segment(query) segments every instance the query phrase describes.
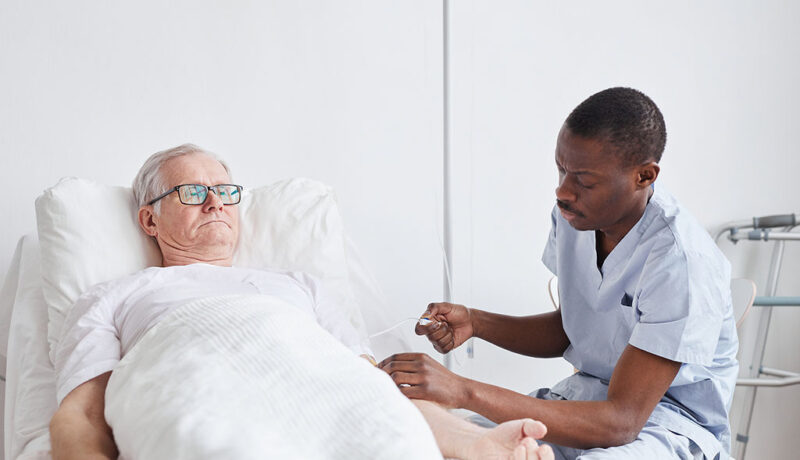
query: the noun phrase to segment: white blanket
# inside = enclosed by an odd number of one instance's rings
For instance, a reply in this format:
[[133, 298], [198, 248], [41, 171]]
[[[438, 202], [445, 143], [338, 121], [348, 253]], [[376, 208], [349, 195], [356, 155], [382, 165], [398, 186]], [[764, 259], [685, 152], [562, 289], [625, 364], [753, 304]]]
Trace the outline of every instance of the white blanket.
[[122, 458], [155, 460], [164, 459], [441, 459], [432, 434], [420, 412], [398, 390], [387, 375], [355, 355], [314, 322], [313, 318], [288, 304], [269, 296], [230, 296], [196, 300], [171, 313], [148, 332], [114, 369], [106, 393], [106, 418], [111, 426]]

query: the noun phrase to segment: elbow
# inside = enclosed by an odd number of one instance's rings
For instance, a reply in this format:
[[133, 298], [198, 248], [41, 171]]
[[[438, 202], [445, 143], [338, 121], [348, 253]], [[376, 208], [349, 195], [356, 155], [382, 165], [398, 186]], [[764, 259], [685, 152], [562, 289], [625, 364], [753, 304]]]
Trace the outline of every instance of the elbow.
[[598, 428], [597, 435], [592, 447], [600, 447], [605, 448], [616, 447], [628, 444], [636, 440], [648, 419], [649, 414], [645, 414], [638, 410], [636, 406], [627, 405], [612, 401], [608, 401], [604, 410], [595, 415], [601, 415], [595, 419], [594, 427]]
[[51, 444], [51, 455], [55, 460], [62, 458], [60, 455], [61, 441], [61, 432], [63, 424], [62, 419], [64, 418], [63, 411], [59, 409], [55, 412], [50, 421], [49, 426], [49, 432]]
[[638, 436], [641, 430], [641, 429], [620, 429], [610, 434], [609, 439], [609, 445], [603, 447], [616, 447], [628, 444], [634, 441]]
[[645, 424], [638, 422], [636, 417], [629, 414], [617, 414], [613, 422], [607, 424], [607, 431], [606, 435], [607, 445], [602, 447], [616, 447], [628, 444], [636, 440]]
[[61, 418], [63, 417], [60, 410], [56, 410], [56, 411], [52, 417], [49, 424], [49, 430], [51, 438], [52, 438], [54, 433], [58, 428], [59, 427]]

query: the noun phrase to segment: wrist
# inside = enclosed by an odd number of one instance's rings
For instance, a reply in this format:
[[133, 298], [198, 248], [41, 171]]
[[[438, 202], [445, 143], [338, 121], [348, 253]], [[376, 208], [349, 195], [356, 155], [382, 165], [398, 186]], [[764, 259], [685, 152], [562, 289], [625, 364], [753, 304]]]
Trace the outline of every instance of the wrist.
[[474, 397], [473, 381], [464, 377], [459, 376], [460, 382], [460, 391], [458, 392], [459, 396], [457, 401], [456, 408], [463, 409], [467, 409]]
[[479, 310], [472, 308], [467, 308], [468, 313], [469, 317], [470, 325], [472, 332], [471, 337], [481, 338], [480, 323], [481, 325], [480, 317], [483, 312]]

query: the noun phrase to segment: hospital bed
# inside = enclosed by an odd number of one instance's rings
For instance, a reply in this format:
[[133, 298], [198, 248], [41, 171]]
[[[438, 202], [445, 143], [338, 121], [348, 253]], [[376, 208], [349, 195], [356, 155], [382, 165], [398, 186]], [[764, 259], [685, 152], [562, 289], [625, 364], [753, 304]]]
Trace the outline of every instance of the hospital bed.
[[[55, 375], [49, 354], [57, 328], [71, 302], [87, 287], [158, 263], [158, 252], [154, 243], [138, 231], [134, 217], [135, 207], [130, 189], [104, 185], [69, 177], [49, 189], [37, 200], [37, 232], [23, 236], [19, 241], [0, 294], [0, 354], [7, 358], [5, 404], [5, 459], [50, 459], [49, 421], [56, 408]], [[270, 267], [303, 271], [318, 277], [343, 306], [343, 312], [354, 325], [371, 333], [384, 330], [399, 319], [393, 317], [377, 284], [344, 232], [333, 191], [323, 184], [307, 179], [292, 179], [245, 192], [240, 208], [241, 236], [235, 257], [235, 265], [245, 267]], [[370, 341], [372, 349], [379, 360], [392, 352], [409, 350], [414, 339], [409, 328], [396, 328]]]

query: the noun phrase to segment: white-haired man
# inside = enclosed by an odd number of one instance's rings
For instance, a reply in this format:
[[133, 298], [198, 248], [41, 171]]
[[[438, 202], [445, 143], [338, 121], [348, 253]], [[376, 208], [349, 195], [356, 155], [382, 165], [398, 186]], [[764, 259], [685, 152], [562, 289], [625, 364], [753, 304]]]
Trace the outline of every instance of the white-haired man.
[[[123, 357], [161, 320], [190, 299], [233, 294], [263, 294], [276, 297], [312, 315], [323, 328], [356, 354], [369, 354], [364, 337], [336, 313], [336, 305], [329, 301], [315, 280], [303, 274], [273, 271], [232, 268], [232, 258], [239, 234], [239, 216], [236, 204], [241, 200], [241, 187], [231, 183], [228, 168], [213, 155], [195, 146], [187, 144], [155, 154], [146, 161], [134, 182], [134, 194], [139, 205], [138, 222], [145, 233], [156, 240], [162, 255], [162, 267], [151, 267], [128, 277], [92, 288], [80, 298], [67, 319], [56, 354], [57, 389], [60, 405], [50, 424], [54, 459], [116, 458], [119, 454], [112, 429], [106, 419], [106, 392], [112, 372]], [[430, 426], [439, 449], [447, 457], [470, 458], [553, 458], [548, 446], [539, 447], [534, 439], [544, 436], [545, 426], [530, 419], [511, 421], [492, 430], [477, 427], [457, 418], [430, 402], [419, 400], [416, 404]], [[316, 458], [326, 458], [325, 452], [317, 452]], [[398, 444], [416, 441], [399, 439]]]

